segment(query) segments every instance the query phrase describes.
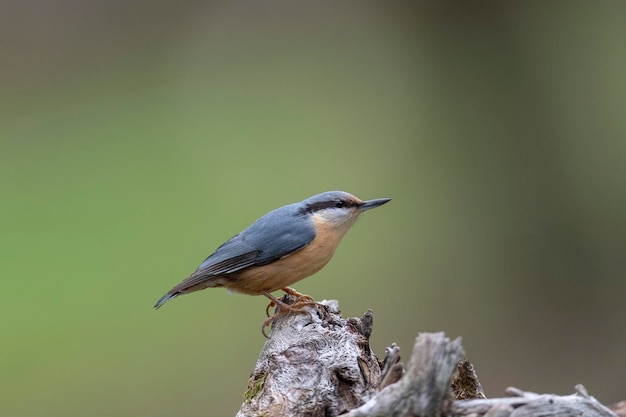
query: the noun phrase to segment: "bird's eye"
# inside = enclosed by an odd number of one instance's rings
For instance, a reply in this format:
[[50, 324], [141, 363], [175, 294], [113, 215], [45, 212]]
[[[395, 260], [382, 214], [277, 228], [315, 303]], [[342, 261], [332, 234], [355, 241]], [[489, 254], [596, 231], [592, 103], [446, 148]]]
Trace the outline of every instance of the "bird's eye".
[[344, 203], [344, 202], [340, 200], [335, 202], [335, 207], [338, 208], [343, 208], [345, 204]]

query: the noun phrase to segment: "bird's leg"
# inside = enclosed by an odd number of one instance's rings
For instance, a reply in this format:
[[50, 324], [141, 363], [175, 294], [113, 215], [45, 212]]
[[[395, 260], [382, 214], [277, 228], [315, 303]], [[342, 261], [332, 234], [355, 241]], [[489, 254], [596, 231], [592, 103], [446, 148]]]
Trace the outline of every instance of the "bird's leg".
[[289, 287], [285, 287], [285, 288], [280, 289], [291, 296], [295, 297], [294, 303], [290, 305], [291, 308], [295, 308], [299, 309], [307, 306], [314, 305], [319, 306], [320, 304], [314, 301], [314, 299], [310, 296], [299, 292], [293, 288]]
[[295, 298], [299, 298], [306, 295], [299, 292], [295, 289], [291, 287], [283, 287], [285, 288], [281, 288], [281, 290], [290, 295], [294, 296]]
[[[299, 313], [307, 313], [311, 318], [311, 322], [313, 319], [313, 317], [309, 311], [301, 309], [308, 305], [318, 304], [313, 301], [305, 301], [297, 302], [291, 305], [287, 304], [275, 297], [269, 292], [265, 291], [263, 295], [270, 299], [270, 302], [266, 308], [266, 313], [269, 318], [266, 320], [264, 322], [262, 326], [262, 332], [265, 337], [269, 338], [265, 332], [265, 328], [269, 326], [273, 321], [282, 316], [290, 312]], [[270, 318], [269, 316], [269, 308], [274, 305], [280, 307], [280, 310], [274, 314]], [[301, 297], [307, 297], [313, 299], [310, 297], [301, 295]], [[297, 293], [294, 289], [293, 291]]]
[[[294, 303], [290, 306], [293, 310], [294, 306], [298, 308], [303, 306], [317, 304], [311, 296], [304, 294], [299, 292], [293, 288], [289, 287], [285, 287], [280, 289], [281, 290], [295, 298]], [[272, 296], [266, 308], [266, 316], [270, 318], [270, 309], [278, 304], [274, 301], [276, 298]]]
[[266, 315], [269, 319], [270, 315], [270, 309], [276, 305], [274, 301], [270, 300], [270, 301], [266, 307]]
[[299, 292], [293, 288], [289, 287], [285, 287], [280, 289], [285, 292], [285, 293], [294, 297], [295, 297], [294, 305], [298, 305], [301, 303], [305, 303], [305, 305], [317, 304], [311, 296], [304, 294], [303, 294]]

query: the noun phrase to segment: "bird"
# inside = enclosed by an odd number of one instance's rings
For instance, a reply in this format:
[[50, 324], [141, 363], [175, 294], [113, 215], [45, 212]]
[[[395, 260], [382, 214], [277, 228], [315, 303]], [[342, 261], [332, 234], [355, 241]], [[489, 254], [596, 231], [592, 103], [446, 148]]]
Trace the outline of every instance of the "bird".
[[[171, 289], [157, 301], [154, 307], [158, 309], [167, 302], [181, 295], [209, 288], [223, 287], [232, 292], [254, 295], [263, 295], [270, 300], [266, 313], [272, 305], [278, 305], [282, 311], [300, 311], [303, 306], [315, 303], [311, 297], [298, 292], [289, 286], [318, 272], [329, 262], [343, 237], [363, 212], [383, 205], [392, 199], [382, 198], [364, 201], [345, 191], [327, 191], [298, 202], [280, 207], [262, 216], [248, 227], [221, 245], [199, 265], [195, 272]], [[280, 290], [297, 298], [293, 305], [287, 305], [270, 293]], [[276, 318], [276, 314], [264, 322], [261, 332]]]

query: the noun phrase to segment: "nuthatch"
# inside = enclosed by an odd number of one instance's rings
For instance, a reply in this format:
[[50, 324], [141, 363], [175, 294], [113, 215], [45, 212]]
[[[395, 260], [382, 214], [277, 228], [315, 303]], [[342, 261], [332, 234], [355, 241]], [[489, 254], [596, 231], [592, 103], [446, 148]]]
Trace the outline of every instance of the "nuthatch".
[[[277, 304], [284, 310], [294, 311], [297, 303], [289, 307], [270, 293], [280, 289], [291, 295], [308, 298], [300, 306], [313, 303], [311, 298], [303, 295], [287, 287], [319, 271], [330, 261], [340, 241], [362, 212], [386, 204], [390, 199], [386, 198], [363, 201], [348, 193], [340, 191], [330, 191], [313, 196], [300, 202], [284, 206], [267, 213], [241, 232], [224, 243], [199, 266], [196, 271], [157, 301], [155, 308], [180, 295], [212, 287], [226, 287], [229, 291], [252, 295], [263, 295], [271, 300], [270, 305]], [[272, 321], [271, 317], [263, 327]]]

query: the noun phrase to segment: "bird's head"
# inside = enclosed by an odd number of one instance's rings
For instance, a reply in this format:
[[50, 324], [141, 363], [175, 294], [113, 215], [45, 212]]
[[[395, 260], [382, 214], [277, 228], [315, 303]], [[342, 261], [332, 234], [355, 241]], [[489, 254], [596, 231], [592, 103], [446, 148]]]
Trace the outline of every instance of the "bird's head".
[[315, 217], [317, 221], [321, 221], [326, 225], [341, 230], [345, 233], [349, 229], [362, 212], [381, 206], [391, 200], [389, 198], [385, 198], [369, 200], [364, 201], [351, 194], [341, 191], [329, 191], [311, 197], [301, 202], [301, 212], [304, 214], [309, 214]]

